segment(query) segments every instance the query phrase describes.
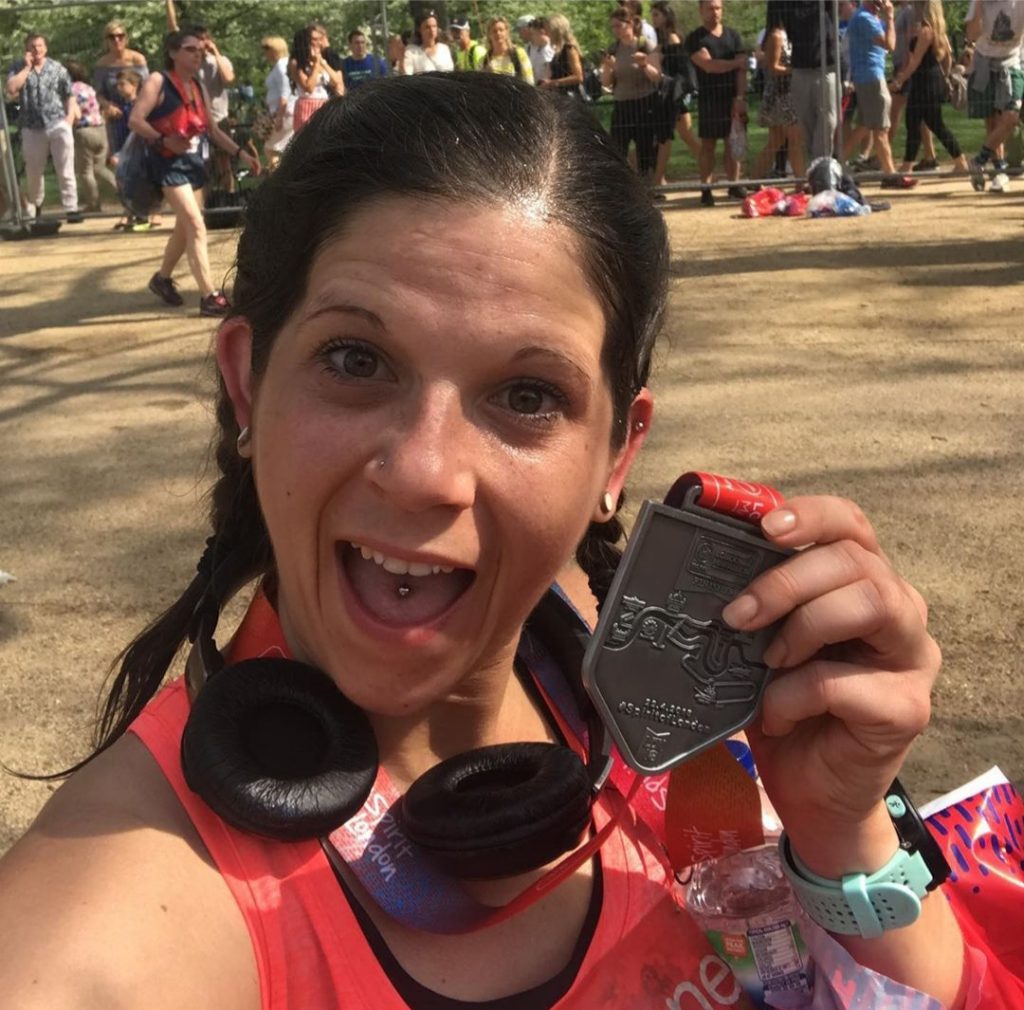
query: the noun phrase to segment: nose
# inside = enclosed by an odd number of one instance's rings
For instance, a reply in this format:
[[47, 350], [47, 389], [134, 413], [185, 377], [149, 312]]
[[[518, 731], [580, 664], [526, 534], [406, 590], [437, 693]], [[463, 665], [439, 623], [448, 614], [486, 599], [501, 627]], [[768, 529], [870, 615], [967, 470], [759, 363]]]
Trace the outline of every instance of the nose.
[[466, 415], [457, 390], [452, 387], [436, 387], [404, 405], [398, 422], [391, 431], [383, 433], [377, 449], [367, 463], [368, 477], [387, 501], [409, 513], [419, 513], [438, 507], [459, 511], [470, 508], [474, 503], [477, 486], [475, 464], [483, 447], [476, 427]]

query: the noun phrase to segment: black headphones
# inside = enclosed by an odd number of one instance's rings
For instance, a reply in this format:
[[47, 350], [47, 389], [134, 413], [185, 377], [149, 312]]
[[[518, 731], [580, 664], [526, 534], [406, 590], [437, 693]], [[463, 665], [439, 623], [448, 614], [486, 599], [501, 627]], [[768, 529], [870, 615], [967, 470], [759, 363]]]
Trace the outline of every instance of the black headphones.
[[[375, 781], [380, 757], [367, 715], [342, 694], [324, 672], [294, 660], [261, 657], [226, 666], [213, 638], [221, 608], [246, 578], [244, 559], [228, 557], [214, 572], [191, 620], [186, 678], [192, 708], [182, 736], [181, 759], [186, 782], [223, 820], [240, 830], [286, 841], [324, 837], [360, 811]], [[588, 731], [587, 764], [568, 746], [548, 743], [502, 744], [475, 749], [440, 762], [419, 778], [403, 796], [397, 812], [407, 838], [430, 852], [449, 874], [466, 879], [511, 876], [540, 867], [576, 847], [588, 823], [592, 801], [610, 772], [610, 739], [583, 688], [580, 668], [590, 633], [567, 601], [552, 589], [528, 618], [524, 634], [541, 644], [565, 675]], [[525, 687], [540, 696], [531, 676], [516, 665]]]

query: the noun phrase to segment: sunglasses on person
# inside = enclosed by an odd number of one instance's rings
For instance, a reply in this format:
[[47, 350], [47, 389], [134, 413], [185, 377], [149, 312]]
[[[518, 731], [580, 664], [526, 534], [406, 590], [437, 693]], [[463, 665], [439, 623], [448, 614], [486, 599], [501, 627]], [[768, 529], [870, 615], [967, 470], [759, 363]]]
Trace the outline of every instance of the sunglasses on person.
[[120, 39], [124, 39], [127, 35], [123, 32], [116, 32], [112, 33], [108, 33], [106, 36], [107, 39], [113, 39], [115, 40]]

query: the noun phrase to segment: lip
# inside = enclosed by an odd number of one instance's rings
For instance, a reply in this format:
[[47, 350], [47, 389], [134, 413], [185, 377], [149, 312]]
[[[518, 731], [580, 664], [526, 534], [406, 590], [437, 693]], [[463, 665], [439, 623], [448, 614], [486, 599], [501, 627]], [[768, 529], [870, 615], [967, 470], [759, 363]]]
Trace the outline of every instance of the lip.
[[383, 621], [365, 607], [352, 586], [347, 574], [344, 561], [344, 552], [352, 548], [353, 540], [336, 541], [334, 547], [335, 565], [343, 609], [357, 630], [367, 637], [379, 643], [396, 644], [411, 647], [423, 647], [459, 619], [460, 612], [465, 609], [467, 599], [471, 593], [476, 573], [474, 568], [457, 563], [440, 555], [404, 551], [370, 540], [356, 538], [355, 542], [388, 556], [412, 562], [449, 566], [473, 572], [474, 578], [448, 608], [427, 622], [411, 625], [398, 625]]

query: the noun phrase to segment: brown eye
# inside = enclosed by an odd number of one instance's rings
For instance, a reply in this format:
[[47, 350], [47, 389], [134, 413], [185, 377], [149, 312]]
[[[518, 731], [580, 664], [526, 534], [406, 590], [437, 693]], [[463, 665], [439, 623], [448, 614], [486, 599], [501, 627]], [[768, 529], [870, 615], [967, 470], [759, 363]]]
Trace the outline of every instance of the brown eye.
[[534, 387], [520, 386], [510, 390], [508, 396], [509, 407], [516, 412], [524, 414], [537, 414], [543, 409], [544, 395], [542, 391]]
[[378, 370], [379, 362], [377, 355], [364, 348], [350, 348], [344, 352], [341, 363], [343, 371], [348, 375], [358, 378], [372, 378]]

